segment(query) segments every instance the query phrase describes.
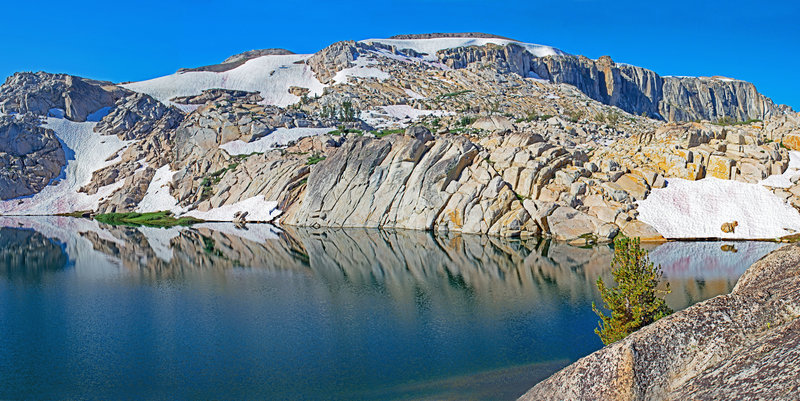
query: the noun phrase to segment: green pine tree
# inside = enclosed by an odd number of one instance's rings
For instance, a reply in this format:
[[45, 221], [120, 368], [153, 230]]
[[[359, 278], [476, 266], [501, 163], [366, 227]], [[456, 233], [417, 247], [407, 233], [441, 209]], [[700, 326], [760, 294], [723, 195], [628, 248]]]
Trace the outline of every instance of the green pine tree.
[[657, 288], [662, 276], [661, 266], [655, 267], [649, 259], [647, 251], [641, 248], [639, 238], [631, 238], [620, 236], [614, 240], [615, 251], [612, 266], [612, 274], [617, 285], [614, 289], [606, 286], [601, 277], [596, 282], [603, 300], [605, 309], [611, 310], [611, 314], [607, 316], [593, 303], [592, 307], [594, 311], [601, 319], [599, 326], [595, 331], [606, 346], [623, 338], [639, 329], [673, 312], [666, 304], [665, 300], [658, 295], [670, 293], [669, 284], [666, 285], [666, 290], [658, 290]]

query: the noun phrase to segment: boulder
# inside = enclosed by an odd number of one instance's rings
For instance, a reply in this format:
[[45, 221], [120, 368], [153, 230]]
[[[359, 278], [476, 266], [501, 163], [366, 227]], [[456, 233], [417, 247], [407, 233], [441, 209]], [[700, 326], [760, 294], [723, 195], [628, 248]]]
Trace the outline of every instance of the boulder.
[[794, 244], [775, 251], [760, 260], [745, 271], [730, 294], [721, 295], [673, 314], [645, 327], [623, 339], [579, 360], [538, 384], [521, 397], [521, 401], [574, 400], [721, 400], [727, 399], [792, 400], [798, 398], [794, 390], [800, 382], [800, 312], [800, 245]]
[[643, 242], [665, 242], [666, 240], [655, 228], [639, 220], [632, 220], [624, 225], [622, 232], [629, 237], [638, 237]]

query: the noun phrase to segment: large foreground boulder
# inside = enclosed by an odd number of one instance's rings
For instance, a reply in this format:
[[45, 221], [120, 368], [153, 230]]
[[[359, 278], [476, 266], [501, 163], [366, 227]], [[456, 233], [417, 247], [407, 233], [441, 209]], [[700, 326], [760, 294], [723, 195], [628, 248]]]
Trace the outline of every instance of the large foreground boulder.
[[800, 245], [790, 245], [773, 252], [749, 268], [740, 279], [731, 294], [716, 297], [676, 313], [642, 329], [626, 338], [580, 360], [537, 385], [519, 399], [524, 400], [705, 400], [736, 399], [785, 400], [796, 399], [800, 374], [800, 263]]

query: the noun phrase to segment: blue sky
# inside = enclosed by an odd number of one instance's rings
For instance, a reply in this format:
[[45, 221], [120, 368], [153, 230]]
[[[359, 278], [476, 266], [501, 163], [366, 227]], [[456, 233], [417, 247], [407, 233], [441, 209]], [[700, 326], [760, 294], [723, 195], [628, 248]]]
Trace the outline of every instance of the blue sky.
[[696, 1], [676, 0], [671, 2], [570, 0], [554, 1], [472, 1], [436, 0], [359, 2], [355, 1], [166, 1], [14, 1], [13, 12], [4, 14], [0, 44], [0, 75], [7, 76], [19, 70], [40, 70], [66, 73], [118, 82], [141, 80], [169, 74], [180, 68], [217, 63], [232, 54], [256, 48], [281, 47], [300, 53], [314, 52], [337, 40], [370, 38], [405, 33], [480, 31], [497, 34], [524, 41], [554, 46], [568, 52], [594, 58], [609, 54], [614, 60], [650, 68], [663, 75], [722, 75], [750, 81], [763, 93], [800, 111], [800, 1]]

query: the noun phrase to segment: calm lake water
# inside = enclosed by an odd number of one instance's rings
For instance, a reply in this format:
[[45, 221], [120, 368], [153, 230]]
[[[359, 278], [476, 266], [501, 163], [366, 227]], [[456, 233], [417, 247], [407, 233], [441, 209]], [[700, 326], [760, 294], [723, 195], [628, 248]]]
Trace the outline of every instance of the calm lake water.
[[[408, 231], [279, 229], [264, 225], [251, 225], [245, 231], [228, 224], [207, 224], [179, 229], [112, 227], [81, 219], [0, 217], [0, 352], [0, 399], [513, 399], [553, 372], [603, 346], [592, 331], [598, 322], [590, 307], [599, 298], [594, 282], [600, 276], [610, 279], [608, 270], [613, 251], [607, 245], [588, 249], [540, 240], [518, 241], [476, 236], [437, 237], [429, 233]], [[779, 244], [756, 242], [667, 243], [651, 250], [651, 259], [662, 266], [673, 290], [667, 301], [675, 310], [731, 290], [742, 271]]]

